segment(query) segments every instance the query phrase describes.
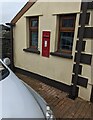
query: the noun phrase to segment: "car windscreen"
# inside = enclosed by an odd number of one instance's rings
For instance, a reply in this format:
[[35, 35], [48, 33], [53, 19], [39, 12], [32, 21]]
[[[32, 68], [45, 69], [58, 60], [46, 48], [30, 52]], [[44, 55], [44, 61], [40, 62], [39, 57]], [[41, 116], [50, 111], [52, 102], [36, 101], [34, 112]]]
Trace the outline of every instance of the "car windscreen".
[[9, 70], [0, 62], [0, 81], [6, 78], [9, 74]]

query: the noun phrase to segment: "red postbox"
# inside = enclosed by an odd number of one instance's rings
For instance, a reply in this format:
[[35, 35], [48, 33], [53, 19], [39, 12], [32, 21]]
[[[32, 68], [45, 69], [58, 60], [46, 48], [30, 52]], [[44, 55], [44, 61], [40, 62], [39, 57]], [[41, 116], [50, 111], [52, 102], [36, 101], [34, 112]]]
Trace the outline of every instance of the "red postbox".
[[49, 57], [50, 51], [50, 31], [43, 31], [42, 36], [42, 56], [47, 57]]

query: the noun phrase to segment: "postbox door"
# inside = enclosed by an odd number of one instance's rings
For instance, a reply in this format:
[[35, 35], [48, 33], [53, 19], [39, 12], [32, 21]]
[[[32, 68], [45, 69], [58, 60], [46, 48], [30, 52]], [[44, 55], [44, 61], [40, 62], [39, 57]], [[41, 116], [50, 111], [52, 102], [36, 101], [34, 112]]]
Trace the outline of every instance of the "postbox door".
[[50, 51], [50, 32], [48, 31], [43, 31], [42, 36], [42, 56], [47, 57], [49, 57]]

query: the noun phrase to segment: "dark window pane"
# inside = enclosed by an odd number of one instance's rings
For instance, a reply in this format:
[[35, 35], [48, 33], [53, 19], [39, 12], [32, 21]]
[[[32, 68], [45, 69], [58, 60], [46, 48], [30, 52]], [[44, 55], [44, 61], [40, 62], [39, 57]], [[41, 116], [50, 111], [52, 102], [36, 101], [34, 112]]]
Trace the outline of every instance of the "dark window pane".
[[71, 51], [72, 50], [73, 42], [74, 32], [60, 32], [60, 37], [59, 50], [62, 51], [63, 49], [66, 50], [70, 50]]
[[38, 45], [38, 33], [36, 32], [31, 32], [31, 46], [33, 46], [37, 47]]
[[32, 20], [31, 23], [31, 27], [37, 27], [38, 25], [38, 21], [36, 20]]
[[74, 27], [74, 23], [73, 25], [74, 22], [74, 19], [72, 18], [70, 19], [62, 19], [62, 27]]

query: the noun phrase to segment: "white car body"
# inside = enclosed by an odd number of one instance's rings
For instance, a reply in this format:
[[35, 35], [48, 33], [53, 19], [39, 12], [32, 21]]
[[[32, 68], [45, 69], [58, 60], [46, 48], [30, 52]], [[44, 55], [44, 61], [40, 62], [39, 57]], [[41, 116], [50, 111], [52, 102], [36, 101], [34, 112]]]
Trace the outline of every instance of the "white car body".
[[9, 72], [9, 74], [5, 78], [0, 80], [0, 118], [41, 118], [46, 119], [47, 117], [52, 118], [53, 118], [53, 114], [51, 110], [50, 109], [47, 104], [41, 96], [39, 95], [31, 88], [26, 84], [21, 81], [5, 64], [0, 60], [1, 63], [6, 67]]

